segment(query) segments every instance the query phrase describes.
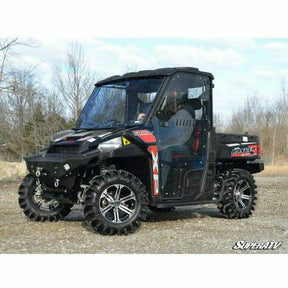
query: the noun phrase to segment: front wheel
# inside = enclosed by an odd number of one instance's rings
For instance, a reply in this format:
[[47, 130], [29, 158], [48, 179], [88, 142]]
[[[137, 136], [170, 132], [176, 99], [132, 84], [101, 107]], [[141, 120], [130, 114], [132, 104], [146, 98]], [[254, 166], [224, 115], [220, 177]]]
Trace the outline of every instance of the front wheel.
[[142, 218], [144, 220], [146, 216], [147, 195], [144, 186], [140, 180], [130, 173], [120, 170], [105, 171], [107, 172], [105, 174], [94, 177], [90, 182], [90, 188], [86, 193], [84, 207], [84, 213], [86, 222], [97, 232], [101, 233], [103, 235], [125, 234], [132, 233], [140, 227]]
[[71, 210], [72, 204], [60, 203], [56, 200], [52, 199], [47, 200], [43, 195], [44, 191], [41, 184], [36, 185], [36, 179], [31, 175], [27, 175], [20, 186], [18, 191], [19, 197], [18, 201], [20, 206], [23, 210], [25, 215], [31, 220], [36, 221], [57, 221], [62, 218], [63, 218], [69, 214]]
[[229, 173], [225, 173], [221, 176], [222, 182], [222, 198], [218, 206], [220, 212], [229, 218], [237, 218], [235, 219], [244, 218], [248, 218], [252, 213], [255, 208], [256, 202], [256, 188], [255, 181], [253, 177], [250, 172], [245, 170], [239, 169], [234, 169]]

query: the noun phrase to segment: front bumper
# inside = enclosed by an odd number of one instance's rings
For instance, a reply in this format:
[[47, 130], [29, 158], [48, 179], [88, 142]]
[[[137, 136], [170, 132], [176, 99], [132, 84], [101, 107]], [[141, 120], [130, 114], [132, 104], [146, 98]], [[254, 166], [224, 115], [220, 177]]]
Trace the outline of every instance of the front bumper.
[[41, 183], [46, 185], [48, 187], [59, 187], [67, 189], [71, 189], [74, 185], [75, 179], [77, 174], [81, 173], [92, 161], [94, 163], [98, 160], [94, 158], [96, 157], [91, 157], [91, 155], [75, 154], [55, 155], [57, 154], [49, 154], [45, 156], [31, 156], [25, 158], [26, 163], [29, 173], [39, 179]]

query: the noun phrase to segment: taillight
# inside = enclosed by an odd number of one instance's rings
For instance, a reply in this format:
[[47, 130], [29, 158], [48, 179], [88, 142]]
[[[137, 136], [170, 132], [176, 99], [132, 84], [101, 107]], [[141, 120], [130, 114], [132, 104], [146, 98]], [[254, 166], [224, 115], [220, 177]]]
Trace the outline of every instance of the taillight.
[[261, 155], [261, 146], [259, 143], [257, 146], [257, 154], [260, 155]]

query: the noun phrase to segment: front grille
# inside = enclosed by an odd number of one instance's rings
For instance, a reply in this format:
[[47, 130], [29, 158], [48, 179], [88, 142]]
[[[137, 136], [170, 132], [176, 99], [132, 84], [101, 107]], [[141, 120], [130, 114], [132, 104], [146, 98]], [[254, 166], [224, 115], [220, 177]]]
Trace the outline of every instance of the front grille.
[[70, 154], [77, 153], [79, 149], [79, 146], [77, 145], [54, 145], [56, 146], [52, 146], [49, 151], [49, 154]]

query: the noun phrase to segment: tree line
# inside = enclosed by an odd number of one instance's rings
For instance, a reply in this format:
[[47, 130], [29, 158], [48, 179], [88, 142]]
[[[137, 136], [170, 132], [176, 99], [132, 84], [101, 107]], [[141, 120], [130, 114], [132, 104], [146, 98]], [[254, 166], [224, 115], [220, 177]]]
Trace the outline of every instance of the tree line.
[[215, 119], [217, 131], [222, 130], [222, 132], [233, 133], [244, 133], [259, 135], [261, 144], [261, 153], [262, 157], [266, 163], [274, 165], [276, 164], [285, 165], [288, 158], [288, 94], [287, 96], [285, 81], [282, 79], [281, 88], [277, 96], [276, 94], [272, 103], [268, 103], [262, 100], [261, 95], [255, 95], [251, 97], [247, 97], [243, 105], [235, 112], [233, 112], [231, 117], [224, 123], [221, 119], [221, 115], [215, 115]]
[[31, 40], [22, 40], [16, 39], [5, 39], [0, 42], [0, 156], [2, 160], [15, 161], [22, 160], [24, 156], [31, 154], [42, 148], [49, 143], [51, 134], [58, 132], [58, 131], [71, 128], [74, 122], [77, 118], [85, 102], [92, 91], [95, 79], [89, 69], [81, 46], [76, 43], [71, 44], [66, 53], [64, 63], [58, 64], [53, 67], [53, 75], [50, 83], [45, 85], [35, 76], [37, 72], [37, 67], [30, 67], [23, 69], [19, 69], [13, 60], [16, 58], [14, 51], [17, 46], [22, 45], [29, 46], [32, 50], [35, 43]]

